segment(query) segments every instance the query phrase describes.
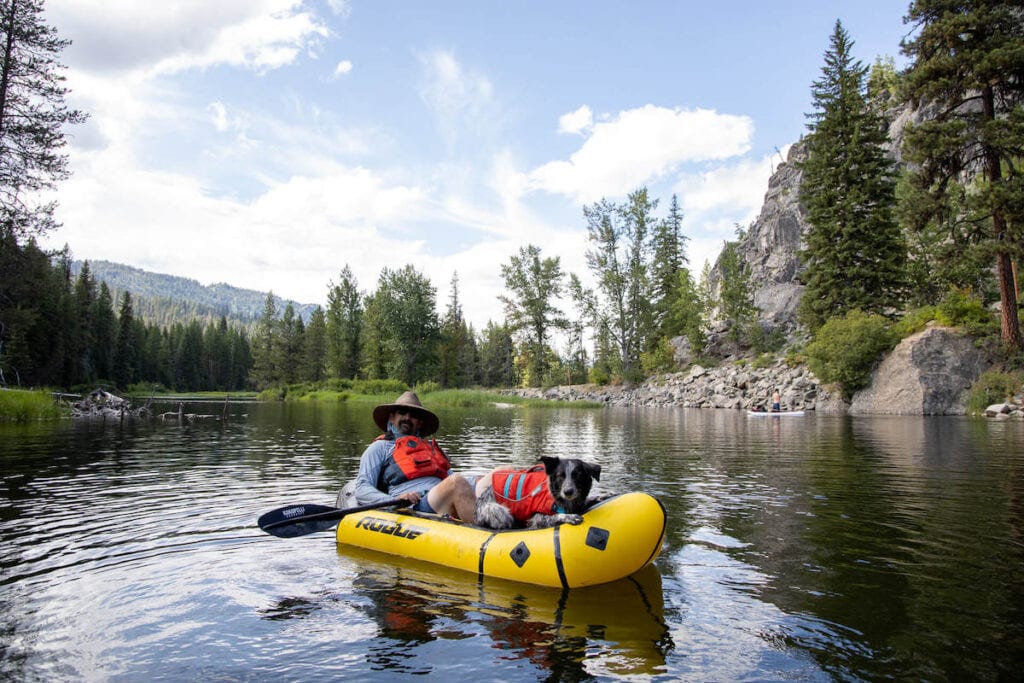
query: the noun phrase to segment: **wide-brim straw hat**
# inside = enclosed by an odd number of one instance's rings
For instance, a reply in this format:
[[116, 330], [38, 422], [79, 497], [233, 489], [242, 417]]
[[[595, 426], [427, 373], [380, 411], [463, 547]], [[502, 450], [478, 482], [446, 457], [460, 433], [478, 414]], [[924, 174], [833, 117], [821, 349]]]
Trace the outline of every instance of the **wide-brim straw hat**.
[[417, 395], [411, 391], [406, 391], [394, 403], [378, 405], [373, 411], [373, 420], [382, 431], [386, 431], [389, 414], [398, 409], [410, 409], [414, 415], [421, 420], [420, 436], [426, 437], [435, 433], [439, 426], [439, 419], [435, 414], [423, 407]]

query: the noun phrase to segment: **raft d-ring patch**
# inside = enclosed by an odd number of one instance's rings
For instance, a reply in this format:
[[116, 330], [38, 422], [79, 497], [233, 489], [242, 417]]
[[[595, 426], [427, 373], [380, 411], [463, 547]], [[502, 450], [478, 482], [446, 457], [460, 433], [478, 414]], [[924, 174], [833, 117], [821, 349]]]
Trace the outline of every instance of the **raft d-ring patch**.
[[591, 527], [588, 531], [586, 541], [586, 545], [601, 551], [605, 551], [610, 535], [610, 531], [596, 527]]
[[521, 542], [515, 546], [510, 553], [511, 558], [516, 565], [521, 569], [525, 563], [529, 558], [531, 554], [525, 542]]

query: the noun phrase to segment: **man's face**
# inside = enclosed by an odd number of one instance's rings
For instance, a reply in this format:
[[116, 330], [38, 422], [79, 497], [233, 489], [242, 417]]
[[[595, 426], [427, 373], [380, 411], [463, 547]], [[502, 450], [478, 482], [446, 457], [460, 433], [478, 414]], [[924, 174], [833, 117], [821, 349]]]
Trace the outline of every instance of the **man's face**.
[[403, 436], [416, 434], [420, 429], [422, 422], [417, 413], [408, 409], [398, 409], [390, 413], [390, 421], [396, 434]]

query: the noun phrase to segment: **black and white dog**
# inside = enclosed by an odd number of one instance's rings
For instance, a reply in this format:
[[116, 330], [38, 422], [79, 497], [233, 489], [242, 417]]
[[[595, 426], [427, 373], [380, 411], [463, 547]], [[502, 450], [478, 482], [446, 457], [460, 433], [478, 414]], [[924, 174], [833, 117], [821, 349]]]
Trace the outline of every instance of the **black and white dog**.
[[561, 523], [580, 524], [587, 505], [587, 499], [594, 481], [599, 481], [601, 466], [578, 459], [566, 459], [544, 456], [539, 464], [527, 469], [496, 469], [476, 482], [477, 503], [476, 510], [476, 525], [494, 529], [505, 529], [521, 526], [532, 528], [542, 528]]

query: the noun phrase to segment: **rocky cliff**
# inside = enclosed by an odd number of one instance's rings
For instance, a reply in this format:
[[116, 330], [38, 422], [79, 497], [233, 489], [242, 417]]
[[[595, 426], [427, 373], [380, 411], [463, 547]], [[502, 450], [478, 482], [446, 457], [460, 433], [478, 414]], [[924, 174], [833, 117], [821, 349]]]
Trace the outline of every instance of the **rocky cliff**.
[[[801, 332], [795, 315], [804, 287], [801, 281], [802, 265], [798, 256], [808, 226], [801, 202], [802, 173], [798, 165], [807, 158], [807, 148], [802, 140], [790, 146], [786, 160], [777, 167], [770, 178], [763, 205], [758, 217], [749, 227], [739, 245], [740, 258], [745, 262], [754, 291], [753, 298], [762, 327], [767, 331], [782, 331], [790, 342], [797, 341]], [[906, 125], [921, 118], [921, 113], [908, 107], [890, 110], [886, 115], [890, 122], [887, 154], [898, 163]], [[716, 262], [710, 272], [709, 285], [715, 298], [719, 295], [721, 279], [720, 264]], [[722, 322], [713, 320], [712, 327]]]
[[[801, 265], [798, 254], [803, 245], [806, 222], [800, 201], [801, 171], [797, 165], [806, 158], [806, 147], [801, 143], [791, 145], [787, 158], [772, 174], [759, 216], [749, 228], [739, 247], [740, 257], [747, 265], [750, 281], [754, 286], [753, 298], [755, 306], [760, 310], [760, 323], [768, 330], [781, 330], [791, 339], [797, 330], [796, 309], [804, 288], [800, 280]], [[719, 297], [721, 276], [717, 262], [710, 274], [709, 283], [714, 298]]]
[[[763, 407], [774, 389], [781, 391], [784, 409], [859, 414], [939, 415], [964, 414], [969, 388], [991, 364], [988, 358], [968, 339], [954, 330], [934, 327], [904, 340], [876, 367], [869, 387], [855, 395], [851, 403], [844, 402], [837, 392], [822, 386], [807, 368], [791, 368], [780, 360], [768, 367], [756, 368], [744, 357], [745, 351], [729, 343], [725, 322], [713, 320], [708, 352], [727, 361], [714, 369], [694, 365], [685, 372], [655, 377], [633, 388], [586, 386], [517, 391], [520, 395], [565, 400], [591, 400], [618, 406], [666, 406], [712, 408], [755, 409]], [[800, 197], [802, 176], [799, 166], [808, 153], [802, 140], [790, 147], [787, 157], [772, 173], [759, 217], [752, 223], [739, 244], [740, 257], [746, 265], [761, 326], [768, 332], [781, 331], [789, 344], [806, 341], [806, 333], [797, 322], [796, 311], [804, 289], [799, 255], [808, 226]], [[888, 154], [898, 163], [906, 125], [923, 117], [919, 111], [902, 108], [888, 111], [890, 144]], [[1023, 415], [1019, 402], [993, 406], [988, 412], [993, 415]], [[721, 278], [720, 263], [716, 263], [709, 275], [709, 285], [714, 299], [720, 294]], [[673, 340], [681, 366], [693, 360], [684, 338]]]

